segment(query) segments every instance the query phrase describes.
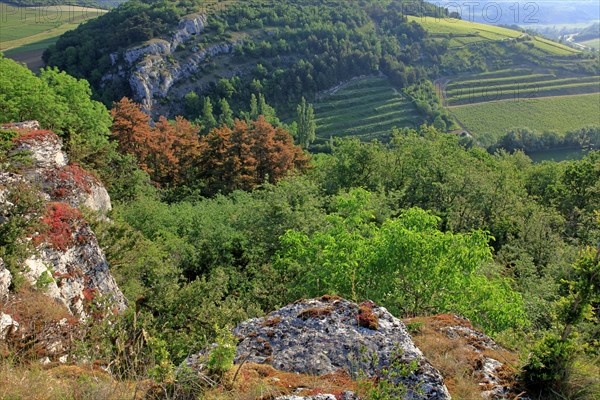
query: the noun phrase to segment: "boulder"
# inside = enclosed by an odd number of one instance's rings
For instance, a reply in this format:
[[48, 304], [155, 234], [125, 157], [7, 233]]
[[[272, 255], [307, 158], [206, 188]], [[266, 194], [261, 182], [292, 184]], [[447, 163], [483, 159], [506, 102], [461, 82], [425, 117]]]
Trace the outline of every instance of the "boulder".
[[[236, 363], [249, 362], [259, 364], [269, 364], [279, 370], [296, 373], [317, 375], [332, 374], [342, 369], [355, 379], [361, 376], [366, 378], [379, 377], [403, 384], [407, 389], [406, 399], [449, 399], [450, 395], [439, 372], [433, 368], [413, 342], [403, 323], [384, 308], [369, 302], [359, 305], [343, 299], [326, 296], [320, 299], [302, 300], [282, 308], [263, 318], [255, 318], [242, 323], [232, 331], [239, 340], [235, 358]], [[202, 370], [206, 359], [206, 351], [187, 359], [189, 367]], [[396, 377], [385, 370], [400, 372]]]
[[19, 326], [18, 322], [13, 319], [10, 315], [0, 312], [0, 339], [4, 340], [7, 335], [17, 330]]

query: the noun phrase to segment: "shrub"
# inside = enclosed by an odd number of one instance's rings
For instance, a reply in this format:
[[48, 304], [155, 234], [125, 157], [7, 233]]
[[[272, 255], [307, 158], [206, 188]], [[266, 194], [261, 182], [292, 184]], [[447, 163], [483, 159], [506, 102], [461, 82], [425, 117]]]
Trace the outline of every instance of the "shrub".
[[541, 339], [533, 349], [530, 355], [527, 363], [523, 368], [521, 377], [527, 387], [542, 392], [555, 390], [560, 392], [560, 388], [566, 384], [572, 368], [576, 346], [572, 340], [564, 340], [559, 336], [553, 333], [549, 333]]
[[35, 244], [47, 243], [51, 247], [57, 250], [64, 251], [75, 244], [75, 234], [77, 227], [84, 222], [81, 213], [76, 209], [71, 207], [65, 203], [52, 202], [47, 205], [45, 216], [42, 219], [42, 232], [33, 239]]
[[229, 329], [225, 328], [220, 330], [219, 334], [216, 341], [217, 345], [210, 353], [207, 365], [209, 372], [216, 375], [221, 376], [226, 372], [233, 367], [233, 363], [236, 352], [237, 339], [233, 335]]

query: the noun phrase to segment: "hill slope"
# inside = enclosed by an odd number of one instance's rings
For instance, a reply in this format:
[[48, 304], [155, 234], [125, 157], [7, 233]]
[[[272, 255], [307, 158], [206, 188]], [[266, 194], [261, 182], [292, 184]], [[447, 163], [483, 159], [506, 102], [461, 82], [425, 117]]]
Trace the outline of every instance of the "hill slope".
[[[359, 75], [386, 74], [397, 89], [440, 75], [472, 71], [482, 72], [509, 63], [543, 63], [550, 56], [563, 55], [562, 64], [574, 63], [573, 68], [580, 68], [578, 61], [574, 61], [572, 49], [536, 38], [524, 37], [521, 32], [462, 21], [438, 19], [439, 10], [424, 2], [416, 11], [397, 0], [374, 0], [355, 2], [350, 8], [347, 1], [337, 0], [296, 2], [287, 0], [280, 2], [260, 1], [221, 3], [219, 7], [190, 3], [132, 1], [64, 36], [45, 56], [49, 64], [58, 66], [72, 74], [89, 80], [97, 96], [107, 103], [126, 95], [144, 103], [155, 115], [187, 112], [192, 119], [202, 111], [192, 103], [184, 110], [184, 97], [192, 92], [213, 98], [213, 104], [225, 97], [237, 111], [249, 103], [251, 93], [262, 93], [280, 112], [292, 111], [302, 96], [312, 100], [317, 93]], [[223, 78], [230, 82], [216, 87]], [[406, 17], [407, 10], [418, 15]]]

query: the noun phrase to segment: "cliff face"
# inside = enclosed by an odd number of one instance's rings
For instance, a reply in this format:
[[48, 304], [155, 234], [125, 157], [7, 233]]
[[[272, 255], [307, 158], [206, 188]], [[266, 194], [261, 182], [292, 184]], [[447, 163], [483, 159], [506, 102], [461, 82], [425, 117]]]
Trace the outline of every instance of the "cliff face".
[[[10, 209], [7, 198], [11, 188], [20, 183], [35, 188], [43, 200], [43, 211], [40, 230], [21, 240], [32, 241], [36, 250], [26, 259], [19, 272], [31, 285], [43, 288], [45, 295], [65, 307], [71, 315], [79, 319], [90, 317], [90, 309], [99, 305], [105, 306], [114, 312], [122, 312], [126, 307], [126, 301], [110, 273], [108, 264], [94, 233], [84, 219], [79, 208], [84, 206], [103, 215], [111, 209], [110, 199], [106, 190], [99, 180], [77, 165], [69, 164], [63, 151], [61, 139], [52, 132], [39, 130], [36, 124], [20, 130], [20, 135], [14, 141], [14, 151], [26, 151], [34, 162], [21, 168], [19, 173], [0, 173], [0, 200], [3, 204], [3, 209]], [[0, 260], [0, 295], [7, 305], [11, 294], [8, 290], [13, 277]], [[6, 128], [14, 129], [23, 127], [13, 125]]]
[[[201, 35], [205, 30], [207, 19], [206, 14], [198, 14], [181, 20], [175, 32], [169, 37], [161, 39], [155, 39], [143, 45], [118, 53], [111, 54], [111, 61], [113, 65], [113, 71], [102, 78], [103, 81], [110, 81], [116, 76], [127, 79], [135, 101], [142, 103], [147, 110], [152, 111], [158, 100], [168, 97], [174, 85], [180, 82], [184, 82], [199, 72], [202, 64], [207, 58], [232, 52], [235, 43], [225, 43], [201, 44]], [[183, 44], [189, 48], [184, 51], [176, 51], [181, 49]]]

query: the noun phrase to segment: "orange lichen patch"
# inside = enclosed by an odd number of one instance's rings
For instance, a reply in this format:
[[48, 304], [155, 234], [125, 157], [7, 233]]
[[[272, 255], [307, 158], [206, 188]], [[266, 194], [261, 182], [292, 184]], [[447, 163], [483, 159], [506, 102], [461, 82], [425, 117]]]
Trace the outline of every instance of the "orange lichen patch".
[[379, 327], [379, 323], [377, 315], [374, 315], [373, 308], [376, 304], [371, 301], [365, 301], [360, 304], [357, 316], [357, 321], [359, 326], [367, 328], [373, 330], [377, 330]]
[[336, 295], [325, 295], [320, 298], [320, 300], [323, 302], [333, 302], [338, 300], [342, 300], [342, 298]]
[[[332, 374], [317, 376], [280, 371], [269, 365], [246, 363], [241, 368], [237, 364], [227, 373], [224, 379], [226, 383], [223, 387], [211, 390], [204, 394], [204, 399], [223, 399], [248, 400], [271, 399], [275, 397], [294, 393], [301, 396], [306, 396], [318, 394], [329, 394], [340, 395], [347, 390], [356, 391], [357, 384], [343, 371]], [[235, 375], [237, 380], [232, 381]]]
[[262, 324], [262, 326], [269, 327], [274, 327], [278, 325], [281, 321], [281, 317], [277, 316], [266, 319]]
[[67, 203], [52, 202], [47, 205], [46, 213], [42, 219], [41, 233], [34, 237], [34, 242], [37, 246], [42, 243], [46, 243], [51, 247], [57, 250], [64, 251], [75, 244], [75, 239], [74, 235], [78, 227], [84, 223], [81, 213], [77, 209], [70, 207]]
[[26, 130], [20, 130], [22, 133], [18, 136], [12, 139], [13, 143], [17, 144], [33, 144], [45, 141], [54, 141], [56, 142], [60, 140], [58, 136], [54, 132], [47, 130], [34, 130], [30, 131]]
[[309, 308], [304, 310], [299, 313], [297, 317], [302, 319], [305, 320], [312, 318], [319, 318], [324, 317], [331, 314], [333, 310], [331, 307], [324, 307], [322, 308]]

